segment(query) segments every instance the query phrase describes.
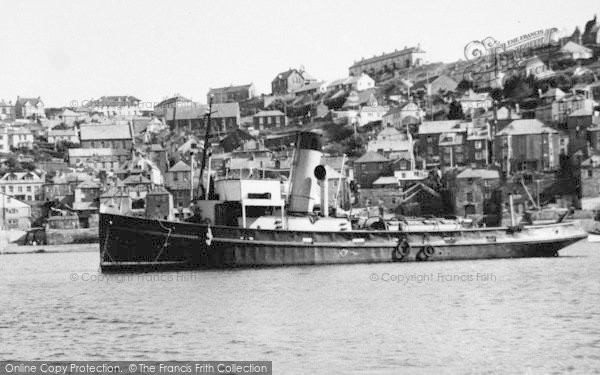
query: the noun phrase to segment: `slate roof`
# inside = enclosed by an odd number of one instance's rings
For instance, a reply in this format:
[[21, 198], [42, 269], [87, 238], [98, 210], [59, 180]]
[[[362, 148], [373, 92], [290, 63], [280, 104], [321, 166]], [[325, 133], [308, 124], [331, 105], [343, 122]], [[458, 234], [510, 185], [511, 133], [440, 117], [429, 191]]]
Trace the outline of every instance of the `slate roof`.
[[80, 138], [82, 141], [87, 140], [102, 140], [125, 139], [132, 139], [133, 135], [130, 128], [128, 124], [92, 124], [90, 125], [80, 125]]
[[262, 110], [264, 111], [259, 111], [259, 112], [253, 115], [253, 117], [275, 116], [282, 116], [286, 115], [282, 112], [278, 110]]
[[378, 153], [374, 151], [368, 151], [362, 156], [354, 161], [354, 163], [361, 163], [380, 162], [385, 162], [389, 161], [389, 159]]
[[144, 176], [140, 174], [141, 175], [130, 175], [126, 177], [123, 181], [124, 184], [129, 184], [133, 185], [138, 184], [151, 184], [150, 180]]
[[191, 167], [184, 162], [183, 161], [179, 161], [169, 169], [169, 172], [187, 172], [191, 171]]
[[134, 106], [138, 104], [140, 100], [133, 96], [127, 95], [122, 96], [103, 96], [96, 100], [91, 101], [88, 106], [100, 106], [102, 107], [107, 106]]
[[[204, 117], [209, 106], [202, 104], [195, 103], [193, 105], [177, 107], [175, 115], [177, 120], [196, 119]], [[238, 117], [240, 113], [239, 103], [235, 102], [233, 103], [214, 103], [212, 106], [212, 112], [211, 117], [215, 118]], [[168, 108], [165, 117], [168, 121], [173, 119], [173, 108]]]
[[322, 82], [316, 82], [305, 85], [295, 90], [294, 89], [294, 93], [300, 93], [311, 90], [318, 89], [324, 84], [325, 84], [325, 81], [320, 81]]
[[474, 169], [468, 168], [463, 171], [456, 176], [457, 179], [478, 179], [476, 178], [485, 179], [499, 179], [500, 175], [497, 170], [481, 169]]
[[548, 90], [540, 97], [544, 98], [548, 98], [559, 99], [565, 96], [565, 92], [564, 92], [559, 88], [552, 88]]
[[570, 116], [568, 117], [590, 116], [592, 116], [594, 113], [593, 109], [584, 107], [574, 111], [568, 115]]
[[521, 135], [536, 134], [540, 134], [544, 132], [549, 133], [554, 133], [558, 134], [559, 132], [551, 127], [547, 126], [539, 120], [535, 119], [522, 119], [520, 120], [514, 120], [507, 126], [499, 132], [498, 131], [497, 136], [512, 135]]
[[467, 122], [460, 122], [463, 120], [445, 120], [443, 121], [426, 121], [419, 125], [419, 134], [434, 134], [450, 132], [462, 132], [466, 131], [467, 127]]
[[148, 192], [147, 191], [147, 196], [150, 195], [160, 195], [169, 194], [170, 196], [170, 192], [163, 187], [161, 186], [156, 186], [155, 188]]
[[350, 68], [362, 66], [362, 65], [371, 63], [382, 60], [386, 60], [395, 57], [405, 55], [409, 53], [424, 53], [418, 46], [416, 47], [404, 48], [404, 49], [366, 59], [363, 59], [354, 63]]
[[303, 76], [301, 72], [296, 69], [290, 69], [288, 70], [280, 73], [271, 81], [274, 82], [275, 82], [281, 79], [286, 80], [289, 76], [295, 72], [296, 73], [297, 73], [301, 76]]
[[383, 185], [398, 184], [398, 180], [397, 177], [393, 176], [381, 176], [373, 182], [373, 185]]
[[164, 100], [157, 104], [156, 107], [160, 107], [158, 108], [172, 106], [175, 102], [180, 103], [189, 103], [193, 101], [180, 95], [178, 95]]
[[600, 167], [600, 155], [592, 155], [592, 156], [581, 163], [581, 167], [582, 166]]
[[245, 85], [239, 85], [235, 86], [231, 85], [227, 87], [213, 88], [210, 89], [208, 93], [209, 95], [212, 94], [224, 93], [235, 92], [241, 90], [245, 90], [249, 89], [252, 85], [253, 84], [247, 84]]
[[588, 48], [576, 43], [572, 41], [568, 41], [560, 50], [565, 51], [571, 53], [592, 53], [592, 50]]
[[100, 186], [101, 185], [97, 182], [90, 179], [89, 180], [85, 180], [81, 182], [81, 183], [77, 185], [77, 188], [99, 188]]
[[41, 99], [39, 98], [20, 98], [20, 96], [17, 100], [18, 103], [22, 105], [23, 105], [28, 102], [30, 102], [33, 106], [37, 106], [37, 104], [41, 102]]
[[344, 108], [349, 107], [366, 105], [371, 98], [376, 99], [374, 95], [374, 90], [371, 89], [362, 91], [359, 92], [353, 91], [347, 98], [345, 102], [342, 107]]

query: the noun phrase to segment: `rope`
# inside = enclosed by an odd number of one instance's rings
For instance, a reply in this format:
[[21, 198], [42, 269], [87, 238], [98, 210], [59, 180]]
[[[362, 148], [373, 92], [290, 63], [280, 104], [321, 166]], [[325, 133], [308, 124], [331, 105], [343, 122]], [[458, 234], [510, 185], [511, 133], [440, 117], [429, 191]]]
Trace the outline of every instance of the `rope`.
[[168, 232], [164, 242], [159, 252], [155, 258], [153, 262], [157, 262], [160, 257], [169, 244], [168, 242], [173, 231], [173, 227], [168, 228], [164, 226], [160, 220], [158, 222], [160, 227], [164, 230], [167, 230]]
[[108, 241], [110, 232], [110, 230], [111, 229], [107, 228], [106, 234], [104, 242], [104, 245], [102, 249], [101, 258], [101, 262], [104, 258], [105, 253], [113, 263], [115, 261], [107, 250], [108, 245]]

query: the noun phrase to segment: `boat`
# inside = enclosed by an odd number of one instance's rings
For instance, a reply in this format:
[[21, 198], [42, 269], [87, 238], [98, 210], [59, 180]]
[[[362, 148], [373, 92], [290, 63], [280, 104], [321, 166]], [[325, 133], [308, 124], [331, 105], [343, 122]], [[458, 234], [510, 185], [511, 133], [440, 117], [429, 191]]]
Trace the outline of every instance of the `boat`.
[[172, 199], [164, 189], [148, 193], [146, 215], [136, 217], [104, 210], [100, 215], [100, 264], [102, 271], [143, 271], [177, 269], [255, 267], [390, 262], [430, 261], [557, 256], [559, 250], [588, 236], [577, 222], [558, 222], [551, 224], [478, 228], [455, 222], [429, 220], [423, 221], [402, 221], [393, 229], [387, 226], [375, 229], [355, 229], [349, 217], [329, 216], [329, 209], [316, 214], [315, 207], [329, 207], [326, 169], [320, 164], [322, 135], [312, 132], [299, 132], [292, 170], [288, 203], [282, 198], [280, 180], [224, 179], [214, 182], [214, 191], [204, 197], [211, 195], [216, 199], [196, 199], [194, 222], [177, 221], [173, 219]]
[[600, 242], [600, 229], [596, 229], [588, 232], [588, 242]]

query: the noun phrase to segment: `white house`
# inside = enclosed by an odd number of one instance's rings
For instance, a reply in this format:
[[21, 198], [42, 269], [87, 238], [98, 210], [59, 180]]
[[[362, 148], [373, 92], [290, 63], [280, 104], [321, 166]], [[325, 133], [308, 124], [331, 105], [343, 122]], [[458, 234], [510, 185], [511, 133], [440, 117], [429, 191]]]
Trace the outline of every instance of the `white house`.
[[79, 144], [80, 142], [78, 131], [75, 127], [72, 129], [48, 130], [47, 135], [48, 143], [52, 144], [61, 143], [65, 143], [67, 142], [73, 144]]
[[40, 176], [33, 172], [9, 172], [0, 178], [0, 193], [2, 193], [20, 200], [28, 201], [39, 200], [41, 199], [41, 190], [42, 186], [45, 182], [45, 176]]
[[367, 147], [367, 151], [371, 151], [379, 153], [389, 159], [393, 159], [406, 158], [411, 161], [412, 166], [414, 163], [414, 155], [413, 153], [414, 143], [410, 133], [406, 134], [392, 127], [386, 127], [377, 136], [377, 138], [368, 142]]
[[407, 124], [419, 124], [425, 116], [424, 112], [415, 102], [410, 102], [401, 107], [396, 107], [392, 108], [384, 115], [382, 119], [382, 123], [384, 127], [394, 127], [397, 129], [404, 129]]
[[373, 122], [382, 121], [383, 116], [389, 111], [389, 107], [385, 106], [373, 106], [375, 107], [368, 106], [364, 106], [359, 110], [358, 115], [358, 122], [361, 127], [368, 124]]
[[593, 51], [590, 49], [574, 42], [573, 41], [569, 41], [562, 47], [560, 51], [565, 53], [571, 56], [575, 60], [585, 60], [593, 58]]
[[142, 113], [140, 105], [141, 101], [133, 96], [102, 96], [100, 99], [87, 102], [87, 107], [96, 112], [100, 112], [105, 116], [110, 117], [119, 115], [124, 116], [140, 116]]
[[1, 216], [0, 229], [13, 229], [26, 230], [30, 228], [31, 224], [31, 206], [28, 204], [6, 194], [0, 193], [0, 212]]
[[327, 90], [332, 91], [337, 91], [342, 89], [348, 91], [352, 90], [355, 91], [362, 91], [374, 88], [375, 86], [375, 81], [365, 73], [363, 73], [357, 76], [352, 76], [345, 78], [340, 79], [333, 81], [327, 86]]
[[491, 96], [487, 93], [476, 93], [472, 90], [470, 90], [462, 96], [459, 100], [463, 111], [466, 114], [470, 113], [476, 109], [481, 108], [485, 110], [491, 108], [493, 104]]
[[9, 146], [13, 148], [25, 148], [32, 149], [33, 147], [34, 137], [32, 132], [24, 127], [16, 127], [8, 129]]
[[6, 127], [1, 127], [0, 130], [0, 153], [9, 153], [10, 151], [10, 145], [8, 132], [8, 128]]

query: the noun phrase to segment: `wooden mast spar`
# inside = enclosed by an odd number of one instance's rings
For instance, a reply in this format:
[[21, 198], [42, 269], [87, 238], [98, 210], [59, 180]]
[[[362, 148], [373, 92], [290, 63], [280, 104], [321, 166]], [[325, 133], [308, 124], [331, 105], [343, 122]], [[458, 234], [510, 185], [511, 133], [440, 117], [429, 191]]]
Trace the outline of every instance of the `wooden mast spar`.
[[[206, 165], [206, 161], [208, 153], [209, 143], [209, 138], [211, 125], [212, 103], [213, 99], [213, 95], [210, 95], [209, 102], [209, 107], [205, 116], [205, 120], [206, 128], [203, 148], [201, 165], [199, 173], [199, 178], [200, 176], [196, 198], [197, 199], [203, 199], [200, 197], [204, 197], [204, 199], [208, 199], [208, 194], [202, 194], [204, 191], [202, 185], [202, 176], [204, 172]], [[208, 176], [208, 182], [206, 188], [207, 193], [210, 188], [210, 176]]]

